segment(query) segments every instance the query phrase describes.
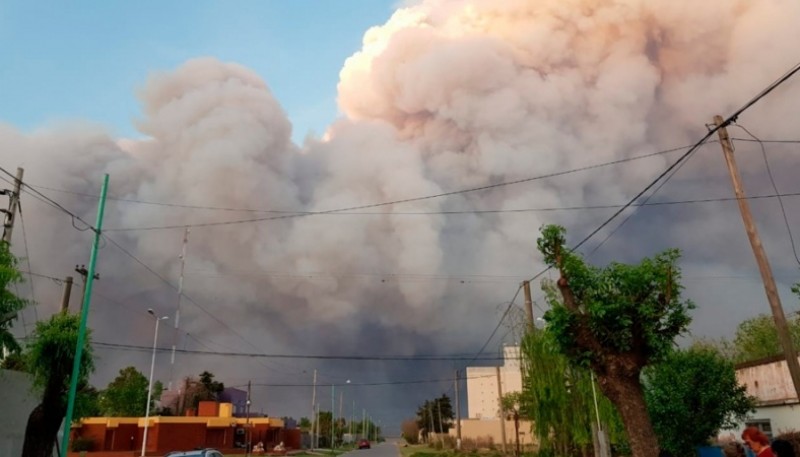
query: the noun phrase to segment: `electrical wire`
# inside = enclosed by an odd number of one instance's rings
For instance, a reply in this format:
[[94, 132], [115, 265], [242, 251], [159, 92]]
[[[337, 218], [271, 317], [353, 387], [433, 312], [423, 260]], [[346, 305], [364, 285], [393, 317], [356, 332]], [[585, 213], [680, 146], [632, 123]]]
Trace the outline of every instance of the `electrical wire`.
[[[254, 344], [237, 331], [191, 297], [184, 291], [181, 296], [191, 303], [223, 327], [243, 341], [246, 344], [256, 350], [260, 350], [258, 346]], [[102, 234], [112, 244], [126, 255], [159, 279], [170, 288], [177, 292], [178, 288], [148, 265], [122, 246], [117, 242], [106, 234]], [[263, 365], [266, 368], [281, 371], [273, 366]]]
[[[578, 243], [570, 249], [571, 253], [575, 251], [608, 225], [629, 207], [678, 167], [700, 147], [704, 144], [720, 129], [727, 126], [736, 121], [741, 114], [790, 78], [800, 70], [800, 62], [791, 68], [782, 76], [769, 85], [718, 125], [709, 129], [707, 133], [638, 193], [626, 204], [618, 209]], [[491, 339], [499, 328], [519, 293], [521, 285], [517, 289], [506, 311], [501, 318], [490, 338]], [[533, 281], [549, 271], [551, 267], [547, 266], [527, 281]], [[487, 341], [477, 354], [481, 354], [490, 340]]]
[[[79, 230], [87, 230], [78, 228], [74, 223], [75, 219], [87, 226], [87, 229], [97, 232], [97, 229], [77, 215], [67, 209], [57, 202], [26, 183], [25, 181], [20, 181], [20, 187], [22, 191], [35, 196], [39, 199], [69, 215], [73, 220], [73, 227]], [[16, 176], [11, 173], [7, 170], [0, 166], [0, 172], [4, 173], [12, 178], [16, 179]]]
[[795, 261], [800, 267], [800, 259], [787, 214], [783, 201], [779, 193], [768, 159], [764, 142], [760, 140], [757, 136], [750, 132], [747, 128], [740, 124], [734, 124], [734, 126], [740, 128], [759, 144], [767, 173], [773, 189], [777, 197], [785, 226], [790, 242]]
[[[400, 215], [465, 215], [545, 212], [570, 211], [613, 209], [622, 207], [624, 203], [614, 204], [582, 205], [529, 208], [503, 209], [452, 210], [430, 211], [406, 211], [390, 212], [386, 211], [374, 212], [354, 212], [318, 213], [308, 212], [303, 214], [312, 215], [346, 216], [387, 215], [395, 216]], [[630, 207], [675, 205], [732, 201], [736, 201], [736, 197], [725, 197], [721, 198], [693, 199], [688, 200], [666, 201], [634, 203]], [[771, 194], [746, 197], [746, 199], [774, 198], [780, 195]], [[781, 194], [780, 196], [799, 196], [800, 192], [795, 193]], [[294, 214], [301, 214], [300, 212], [290, 212]]]
[[[643, 202], [637, 205], [630, 205], [635, 208], [648, 205], [650, 199], [656, 195], [666, 184], [670, 180], [675, 176], [686, 163], [690, 160], [693, 155], [693, 153], [687, 156], [685, 160], [680, 163], [671, 173], [666, 176], [654, 190], [650, 194], [646, 196]], [[587, 257], [591, 257], [593, 255], [615, 234], [629, 221], [636, 212], [635, 210], [629, 213], [622, 221], [622, 222], [612, 229], [587, 255]]]
[[[272, 359], [302, 359], [325, 360], [368, 361], [405, 361], [424, 362], [473, 360], [470, 355], [417, 355], [413, 356], [397, 355], [365, 355], [361, 356], [345, 355], [301, 354], [273, 354], [257, 352], [253, 353], [233, 351], [207, 351], [180, 349], [175, 350], [179, 353], [231, 357], [261, 358]], [[149, 346], [142, 346], [136, 345], [95, 341], [91, 344], [101, 347], [139, 351], [152, 352], [153, 348]], [[171, 347], [157, 347], [156, 352], [171, 352]], [[498, 357], [483, 357], [478, 360], [498, 360]]]
[[[447, 378], [423, 380], [411, 380], [395, 381], [373, 382], [351, 383], [348, 386], [385, 386], [409, 384], [437, 383], [446, 382], [452, 382], [457, 379], [453, 377], [451, 378]], [[315, 384], [279, 384], [257, 383], [252, 383], [251, 386], [256, 387], [313, 387]], [[482, 379], [496, 376], [492, 374], [490, 375], [486, 375], [472, 376], [467, 378], [461, 377], [458, 379]], [[317, 382], [316, 387], [331, 387], [332, 384], [318, 383]], [[242, 388], [247, 386], [247, 384], [240, 385], [230, 386], [236, 388]], [[333, 384], [333, 386], [338, 386], [341, 384]]]
[[454, 195], [486, 190], [544, 179], [551, 178], [628, 162], [678, 151], [686, 148], [680, 147], [667, 150], [601, 163], [522, 179], [483, 186], [452, 191], [430, 195], [370, 204], [313, 212], [292, 212], [285, 215], [224, 221], [141, 227], [117, 228], [105, 229], [105, 231], [147, 231], [177, 229], [232, 225], [294, 218], [308, 216], [347, 212], [406, 203], [421, 201]]
[[768, 140], [758, 140], [751, 138], [741, 138], [731, 137], [731, 140], [741, 141], [748, 142], [771, 143], [790, 144], [800, 144], [800, 140], [779, 140], [781, 139], [775, 140], [772, 139]]

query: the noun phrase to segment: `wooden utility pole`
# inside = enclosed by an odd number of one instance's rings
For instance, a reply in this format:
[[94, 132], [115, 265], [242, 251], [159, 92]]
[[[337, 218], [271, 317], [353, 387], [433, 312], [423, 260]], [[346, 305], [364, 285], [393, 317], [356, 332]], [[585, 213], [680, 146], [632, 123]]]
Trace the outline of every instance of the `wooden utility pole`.
[[718, 134], [745, 228], [755, 257], [758, 265], [768, 300], [776, 326], [779, 339], [783, 349], [787, 364], [798, 398], [800, 398], [800, 364], [790, 336], [789, 330], [772, 271], [755, 225], [743, 187], [742, 182], [735, 159], [733, 149], [723, 118], [718, 115], [714, 117], [715, 124], [719, 127]]
[[[439, 421], [439, 425], [440, 433], [444, 433], [443, 423], [442, 419], [441, 408], [441, 400], [437, 400], [438, 417]], [[443, 436], [439, 435], [440, 442], [444, 443], [443, 442]]]
[[317, 372], [315, 368], [313, 378], [312, 403], [311, 428], [310, 432], [311, 444], [310, 446], [313, 450], [315, 447], [315, 441], [314, 439], [315, 425], [318, 430], [318, 425], [316, 425], [316, 416], [315, 412], [316, 396]]
[[19, 206], [19, 200], [24, 170], [21, 168], [17, 168], [17, 173], [14, 182], [14, 186], [9, 197], [9, 206], [5, 214], [2, 240], [10, 246], [12, 235], [17, 210]]
[[526, 280], [527, 281], [523, 281], [522, 285], [524, 293], [525, 303], [525, 307], [527, 315], [527, 327], [529, 331], [533, 331], [534, 325], [533, 305], [530, 287], [530, 282]]
[[[81, 297], [85, 296], [86, 287], [87, 285], [88, 271], [85, 265], [79, 265], [81, 266], [76, 265], [75, 270], [78, 274], [82, 276], [83, 280], [82, 292]], [[98, 272], [93, 275], [94, 280], [99, 280], [100, 278]], [[82, 311], [82, 302], [80, 308]]]
[[457, 369], [455, 372], [455, 391], [456, 413], [456, 446], [457, 450], [461, 450], [461, 443], [462, 439], [461, 432], [461, 419], [460, 408], [459, 385], [459, 372]]
[[68, 311], [71, 293], [71, 290], [73, 282], [73, 277], [68, 275], [65, 279], [62, 298], [61, 309], [62, 314], [66, 314]]
[[251, 381], [248, 381], [247, 393], [246, 408], [246, 455], [249, 457], [251, 454], [251, 434], [250, 417], [251, 395]]
[[500, 424], [502, 445], [503, 454], [505, 455], [507, 452], [507, 443], [505, 425], [505, 417], [504, 410], [502, 402], [503, 394], [502, 392], [501, 373], [499, 365], [496, 369], [497, 386], [498, 398], [498, 416]]

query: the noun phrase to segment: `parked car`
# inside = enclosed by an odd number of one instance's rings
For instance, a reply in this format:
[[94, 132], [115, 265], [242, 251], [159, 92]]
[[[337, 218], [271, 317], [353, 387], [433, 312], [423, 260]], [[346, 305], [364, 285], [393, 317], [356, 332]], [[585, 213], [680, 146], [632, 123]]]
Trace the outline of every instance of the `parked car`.
[[223, 457], [223, 455], [220, 451], [213, 449], [208, 448], [208, 449], [197, 450], [187, 451], [174, 451], [169, 453], [164, 457]]
[[371, 447], [369, 440], [363, 439], [358, 442], [358, 449], [370, 449]]

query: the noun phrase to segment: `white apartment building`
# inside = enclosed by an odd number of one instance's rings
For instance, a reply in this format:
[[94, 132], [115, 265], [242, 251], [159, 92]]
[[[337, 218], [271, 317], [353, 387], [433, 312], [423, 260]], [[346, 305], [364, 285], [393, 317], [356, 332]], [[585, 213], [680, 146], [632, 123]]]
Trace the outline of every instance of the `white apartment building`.
[[[467, 383], [468, 419], [498, 419], [499, 405], [498, 396], [497, 367], [467, 367], [466, 371]], [[500, 381], [503, 394], [522, 391], [522, 381], [520, 359], [520, 348], [516, 346], [505, 346], [503, 350], [503, 364], [500, 368]]]

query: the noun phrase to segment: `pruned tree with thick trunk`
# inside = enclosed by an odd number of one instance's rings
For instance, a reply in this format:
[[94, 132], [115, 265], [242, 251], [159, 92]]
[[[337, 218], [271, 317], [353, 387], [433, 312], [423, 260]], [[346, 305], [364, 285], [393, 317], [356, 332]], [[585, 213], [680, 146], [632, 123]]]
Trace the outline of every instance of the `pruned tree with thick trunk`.
[[590, 265], [579, 255], [566, 248], [565, 228], [551, 225], [543, 228], [538, 247], [548, 265], [559, 272], [558, 280], [544, 287], [551, 308], [544, 317], [555, 337], [558, 346], [572, 363], [589, 368], [595, 373], [599, 387], [608, 399], [616, 406], [626, 430], [633, 457], [657, 457], [660, 449], [646, 406], [640, 376], [643, 368], [664, 358], [669, 352], [676, 337], [685, 332], [691, 320], [688, 312], [695, 307], [692, 302], [681, 298], [680, 271], [677, 264], [680, 255], [678, 250], [668, 250], [651, 258], [646, 258], [636, 265], [613, 263], [601, 268]]

